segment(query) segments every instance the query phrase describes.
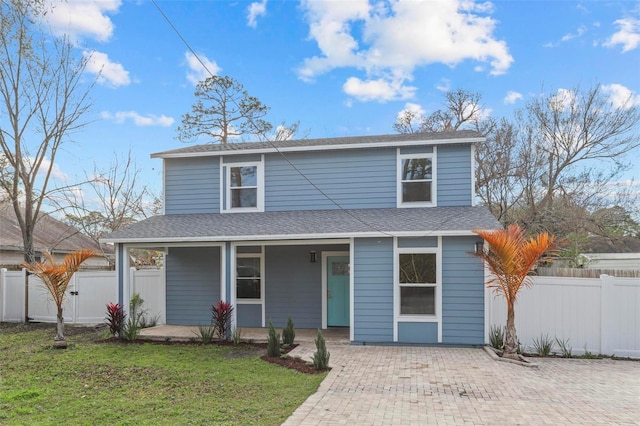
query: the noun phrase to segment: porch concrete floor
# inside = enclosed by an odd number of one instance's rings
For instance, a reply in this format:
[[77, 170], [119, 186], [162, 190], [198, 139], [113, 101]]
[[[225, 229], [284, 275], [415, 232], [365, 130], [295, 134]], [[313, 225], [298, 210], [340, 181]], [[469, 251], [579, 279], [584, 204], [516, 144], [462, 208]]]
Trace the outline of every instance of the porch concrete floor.
[[[158, 326], [142, 329], [140, 333], [140, 338], [158, 340], [164, 340], [168, 338], [174, 340], [189, 340], [193, 338], [197, 339], [198, 326], [159, 325]], [[349, 328], [330, 328], [322, 330], [323, 336], [328, 343], [339, 344], [349, 344]], [[241, 327], [241, 337], [243, 341], [251, 340], [258, 342], [267, 342], [268, 328], [247, 328]], [[317, 329], [295, 329], [295, 343], [313, 343], [316, 337]], [[279, 334], [283, 333], [281, 329], [275, 329]]]

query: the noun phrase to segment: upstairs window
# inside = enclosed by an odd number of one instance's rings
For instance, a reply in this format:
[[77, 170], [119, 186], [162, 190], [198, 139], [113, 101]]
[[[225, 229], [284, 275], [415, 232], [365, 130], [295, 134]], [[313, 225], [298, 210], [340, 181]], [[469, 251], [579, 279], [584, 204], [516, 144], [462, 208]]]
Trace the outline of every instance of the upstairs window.
[[256, 163], [230, 164], [226, 164], [226, 198], [223, 211], [263, 211], [263, 174], [261, 161]]
[[419, 207], [435, 205], [435, 184], [434, 161], [433, 154], [423, 154], [419, 155], [400, 155], [399, 160], [398, 207]]

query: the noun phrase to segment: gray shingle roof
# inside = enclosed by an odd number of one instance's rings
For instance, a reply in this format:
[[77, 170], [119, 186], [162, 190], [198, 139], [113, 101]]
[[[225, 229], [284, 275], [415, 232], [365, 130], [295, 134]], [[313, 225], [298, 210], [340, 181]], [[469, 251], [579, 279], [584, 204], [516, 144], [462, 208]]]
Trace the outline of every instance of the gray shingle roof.
[[[70, 252], [83, 248], [90, 248], [99, 250], [99, 248], [93, 240], [76, 229], [46, 214], [41, 213], [36, 223], [33, 233], [33, 239], [34, 249], [39, 252], [47, 250], [53, 253], [63, 253]], [[23, 251], [23, 244], [22, 233], [12, 205], [8, 202], [0, 203], [0, 250], [15, 251]]]
[[211, 144], [195, 145], [151, 154], [151, 157], [158, 157], [201, 154], [218, 155], [231, 152], [257, 150], [272, 150], [276, 147], [285, 149], [294, 148], [324, 147], [365, 144], [379, 144], [383, 146], [390, 143], [431, 141], [481, 138], [483, 136], [477, 132], [468, 130], [454, 131], [426, 133], [380, 135], [334, 138], [304, 139], [267, 142], [247, 142], [223, 144]]
[[155, 216], [103, 237], [103, 242], [137, 242], [222, 241], [322, 238], [345, 238], [353, 236], [365, 236], [406, 235], [419, 236], [467, 233], [473, 228], [490, 229], [497, 229], [502, 227], [488, 209], [482, 206], [472, 207], [445, 207], [392, 209], [325, 210], [216, 214], [187, 214]]

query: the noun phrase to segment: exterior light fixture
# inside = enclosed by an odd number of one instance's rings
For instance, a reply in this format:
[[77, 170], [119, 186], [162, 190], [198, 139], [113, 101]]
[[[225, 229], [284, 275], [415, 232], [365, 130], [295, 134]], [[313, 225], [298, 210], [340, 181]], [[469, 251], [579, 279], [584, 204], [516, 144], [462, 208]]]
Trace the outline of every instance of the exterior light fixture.
[[309, 260], [311, 263], [315, 263], [317, 259], [316, 255], [316, 251], [310, 251], [309, 254]]
[[475, 245], [475, 253], [479, 253], [483, 251], [484, 247], [484, 242], [476, 242]]

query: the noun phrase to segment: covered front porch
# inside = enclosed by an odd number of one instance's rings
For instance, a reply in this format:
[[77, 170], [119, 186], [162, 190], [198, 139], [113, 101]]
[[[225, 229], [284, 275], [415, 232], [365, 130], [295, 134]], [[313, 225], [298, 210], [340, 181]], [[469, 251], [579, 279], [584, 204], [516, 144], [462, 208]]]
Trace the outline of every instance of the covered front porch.
[[[315, 330], [339, 327], [348, 338], [352, 320], [351, 240], [347, 239], [316, 239], [312, 240], [291, 240], [161, 243], [152, 245], [156, 249], [161, 248], [164, 254], [164, 278], [157, 288], [164, 300], [164, 328], [159, 331], [148, 329], [145, 333], [160, 333], [158, 337], [185, 338], [195, 337], [196, 326], [209, 324], [211, 320], [211, 307], [221, 300], [228, 301], [234, 308], [233, 327], [245, 330], [264, 330], [272, 321], [276, 328], [282, 329], [290, 316], [297, 330], [309, 329], [309, 339], [315, 338]], [[129, 300], [135, 291], [128, 275], [122, 274], [121, 304]], [[143, 245], [136, 243], [121, 245], [121, 259], [129, 259], [128, 252]], [[266, 332], [251, 331], [250, 339], [266, 339]], [[174, 333], [169, 326], [179, 326]]]

